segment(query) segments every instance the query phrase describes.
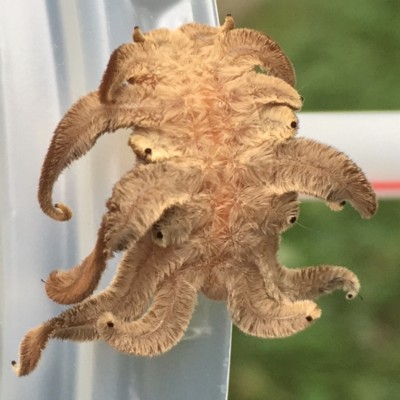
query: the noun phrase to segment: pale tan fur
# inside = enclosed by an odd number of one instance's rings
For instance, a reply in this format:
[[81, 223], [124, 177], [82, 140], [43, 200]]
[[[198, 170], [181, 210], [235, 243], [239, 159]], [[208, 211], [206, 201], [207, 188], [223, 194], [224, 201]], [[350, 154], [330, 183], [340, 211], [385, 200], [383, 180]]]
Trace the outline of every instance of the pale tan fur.
[[[43, 166], [39, 187], [39, 201], [44, 212], [58, 220], [68, 220], [72, 214], [65, 204], [52, 205], [52, 191], [56, 180], [65, 167], [91, 149], [101, 134], [126, 126], [135, 129], [128, 143], [143, 162], [131, 170], [115, 185], [99, 230], [98, 239], [93, 252], [80, 264], [68, 271], [53, 271], [46, 283], [47, 294], [57, 302], [77, 304], [27, 333], [21, 343], [19, 363], [12, 363], [18, 376], [29, 374], [36, 366], [49, 339], [104, 340], [117, 349], [130, 354], [153, 355], [167, 351], [179, 341], [188, 326], [200, 290], [212, 299], [226, 300], [233, 322], [246, 333], [262, 337], [286, 337], [306, 328], [322, 314], [314, 300], [320, 295], [342, 288], [350, 299], [357, 295], [360, 287], [357, 277], [344, 267], [323, 266], [288, 270], [277, 259], [281, 233], [296, 222], [298, 215], [298, 193], [307, 194], [324, 200], [332, 209], [341, 210], [346, 200], [365, 218], [371, 217], [377, 209], [375, 196], [363, 172], [345, 155], [329, 146], [307, 139], [297, 138], [298, 120], [295, 114], [301, 107], [302, 99], [294, 88], [295, 76], [290, 62], [276, 43], [261, 33], [247, 29], [234, 29], [232, 17], [228, 16], [223, 26], [219, 28], [190, 23], [176, 30], [160, 29], [144, 34], [137, 27], [133, 33], [133, 42], [121, 46], [112, 54], [99, 89], [78, 101], [66, 114], [57, 128]], [[109, 258], [119, 251], [126, 252], [109, 287], [100, 293], [92, 295]]]
[[[115, 186], [113, 190], [113, 195], [107, 203], [108, 210], [104, 217], [100, 228], [96, 245], [92, 253], [80, 264], [68, 271], [53, 271], [46, 280], [46, 291], [49, 297], [60, 304], [66, 304], [77, 303], [90, 295], [97, 286], [107, 261], [115, 252], [124, 250], [143, 236], [148, 230], [161, 216], [164, 211], [175, 204], [181, 204], [189, 200], [192, 193], [199, 191], [200, 180], [199, 168], [185, 164], [186, 170], [178, 163], [169, 163], [168, 165], [160, 164], [142, 165], [126, 174]], [[179, 190], [181, 181], [188, 181], [187, 185]]]
[[[98, 91], [80, 99], [66, 114], [57, 127], [42, 169], [39, 190], [39, 201], [43, 211], [53, 218], [59, 220], [68, 220], [72, 214], [68, 207], [61, 203], [53, 206], [51, 196], [53, 186], [61, 172], [73, 161], [86, 153], [103, 133], [115, 131], [120, 128], [133, 127], [137, 133], [146, 132], [150, 129], [158, 129], [167, 136], [172, 135], [180, 139], [180, 146], [206, 149], [210, 139], [218, 140], [220, 130], [226, 131], [227, 120], [234, 136], [249, 129], [254, 132], [263, 130], [263, 125], [258, 116], [261, 105], [280, 104], [299, 110], [302, 103], [301, 98], [291, 86], [294, 82], [294, 73], [289, 60], [272, 40], [261, 33], [247, 29], [220, 29], [189, 24], [175, 31], [160, 29], [147, 33], [145, 41], [125, 44], [119, 47], [112, 55]], [[257, 74], [253, 69], [260, 65], [268, 74]], [[238, 55], [240, 48], [245, 51]]]

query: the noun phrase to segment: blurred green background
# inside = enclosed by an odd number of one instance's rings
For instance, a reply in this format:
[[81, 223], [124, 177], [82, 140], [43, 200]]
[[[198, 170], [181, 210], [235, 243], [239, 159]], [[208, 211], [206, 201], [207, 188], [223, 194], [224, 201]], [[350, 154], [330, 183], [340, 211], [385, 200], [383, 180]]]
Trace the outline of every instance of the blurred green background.
[[[391, 400], [400, 398], [400, 199], [381, 199], [378, 214], [371, 220], [364, 222], [350, 206], [340, 213], [333, 213], [322, 203], [306, 200], [301, 207], [300, 223], [283, 235], [280, 256], [282, 263], [291, 267], [327, 264], [349, 266], [361, 279], [363, 300], [346, 301], [341, 291], [318, 300], [324, 316], [308, 330], [287, 339], [265, 340], [246, 336], [234, 327], [229, 400], [348, 400]], [[297, 88], [305, 98], [304, 111], [400, 110], [400, 5], [398, 0], [338, 0], [329, 2], [313, 0], [250, 1], [247, 5], [226, 1], [217, 2], [222, 21], [225, 13], [232, 12], [237, 26], [253, 28], [265, 32], [278, 42], [293, 62], [297, 73]]]

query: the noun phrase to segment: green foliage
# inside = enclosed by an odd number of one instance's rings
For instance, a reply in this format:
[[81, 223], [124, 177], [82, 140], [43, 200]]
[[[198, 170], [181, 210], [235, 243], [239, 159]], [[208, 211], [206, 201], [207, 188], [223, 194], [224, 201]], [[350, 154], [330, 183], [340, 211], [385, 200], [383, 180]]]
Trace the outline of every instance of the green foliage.
[[267, 70], [263, 67], [260, 65], [256, 65], [254, 68], [254, 70], [256, 73], [267, 74], [268, 74]]
[[[317, 300], [324, 313], [312, 328], [290, 338], [275, 340], [265, 340], [246, 336], [235, 329], [233, 337], [230, 389], [229, 400], [386, 400], [398, 398], [400, 391], [400, 321], [398, 307], [400, 300], [400, 200], [386, 200], [381, 202], [379, 212], [372, 220], [364, 221], [348, 206], [341, 213], [333, 213], [320, 202], [303, 202], [299, 224], [283, 235], [280, 257], [282, 263], [290, 267], [312, 266], [324, 263], [347, 266], [360, 276], [363, 300], [346, 301], [341, 292]], [[394, 0], [343, 0], [329, 1], [307, 0], [282, 0], [264, 2], [244, 16], [234, 16], [237, 26], [246, 26], [265, 32], [278, 42], [293, 62], [297, 75], [297, 88], [305, 98], [304, 111], [346, 110], [394, 110], [400, 107], [399, 73], [400, 57], [399, 45], [400, 41], [399, 4]]]
[[282, 0], [276, 1], [260, 2], [260, 6], [248, 12], [245, 17], [234, 16], [238, 26], [247, 26], [265, 32], [279, 43], [294, 64], [297, 75], [297, 88], [305, 99], [304, 111], [322, 110], [390, 110], [399, 109], [400, 105], [399, 75], [400, 57], [399, 45], [400, 41], [399, 4], [397, 0], [339, 0], [331, 1], [309, 0]]
[[400, 269], [400, 200], [386, 200], [380, 202], [380, 208], [376, 217], [368, 221], [362, 220], [350, 206], [340, 213], [333, 213], [323, 203], [311, 201], [302, 202], [300, 223], [283, 235], [280, 260], [289, 267], [311, 266], [325, 263], [347, 266], [358, 275], [362, 284], [362, 301], [359, 297], [353, 301], [346, 301], [344, 293], [338, 292], [317, 300], [323, 311], [322, 318], [309, 329], [293, 337], [277, 340], [265, 340], [246, 336], [237, 330], [234, 331], [230, 389], [230, 400], [263, 400], [267, 399], [290, 400], [387, 400], [396, 398], [400, 392], [400, 320], [398, 316]]

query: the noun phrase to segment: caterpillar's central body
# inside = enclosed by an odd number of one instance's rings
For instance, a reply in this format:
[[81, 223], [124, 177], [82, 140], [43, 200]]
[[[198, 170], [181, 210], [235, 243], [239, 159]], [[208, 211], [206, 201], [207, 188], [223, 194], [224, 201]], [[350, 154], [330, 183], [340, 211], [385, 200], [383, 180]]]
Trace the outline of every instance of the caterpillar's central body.
[[[102, 339], [120, 351], [137, 355], [155, 355], [166, 351], [179, 342], [189, 324], [199, 291], [213, 299], [226, 301], [233, 322], [246, 333], [262, 337], [286, 337], [307, 328], [322, 313], [314, 301], [319, 295], [342, 289], [348, 293], [348, 298], [356, 296], [360, 287], [357, 277], [347, 268], [327, 265], [298, 269], [286, 269], [277, 259], [280, 235], [298, 219], [298, 193], [323, 199], [333, 210], [340, 210], [346, 200], [365, 218], [371, 217], [377, 209], [375, 196], [363, 172], [345, 155], [329, 146], [296, 136], [299, 123], [295, 113], [302, 107], [302, 98], [294, 88], [295, 76], [290, 62], [276, 43], [261, 33], [247, 29], [233, 29], [233, 19], [228, 16], [223, 26], [218, 28], [197, 24], [188, 24], [176, 30], [159, 29], [144, 35], [137, 27], [133, 33], [134, 42], [123, 45], [112, 54], [99, 89], [80, 99], [66, 114], [57, 128], [44, 163], [39, 188], [39, 201], [44, 212], [56, 220], [67, 220], [73, 215], [66, 205], [52, 202], [52, 187], [64, 168], [91, 149], [101, 134], [125, 127], [134, 128], [128, 144], [142, 162], [124, 175], [115, 185], [102, 220], [94, 249], [82, 262], [69, 271], [53, 271], [46, 281], [47, 295], [58, 303], [75, 305], [26, 334], [21, 345], [19, 363], [12, 363], [18, 375], [28, 374], [35, 368], [48, 339], [95, 340]], [[93, 294], [108, 260], [118, 251], [126, 252], [111, 283], [103, 292]]]

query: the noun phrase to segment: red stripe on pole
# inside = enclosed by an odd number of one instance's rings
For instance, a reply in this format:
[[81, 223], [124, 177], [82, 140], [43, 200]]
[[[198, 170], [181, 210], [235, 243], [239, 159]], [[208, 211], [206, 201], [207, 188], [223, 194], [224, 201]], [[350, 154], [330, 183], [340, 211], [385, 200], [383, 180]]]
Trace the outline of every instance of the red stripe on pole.
[[372, 185], [375, 190], [395, 191], [399, 191], [400, 189], [400, 181], [374, 181], [376, 182], [372, 182]]

